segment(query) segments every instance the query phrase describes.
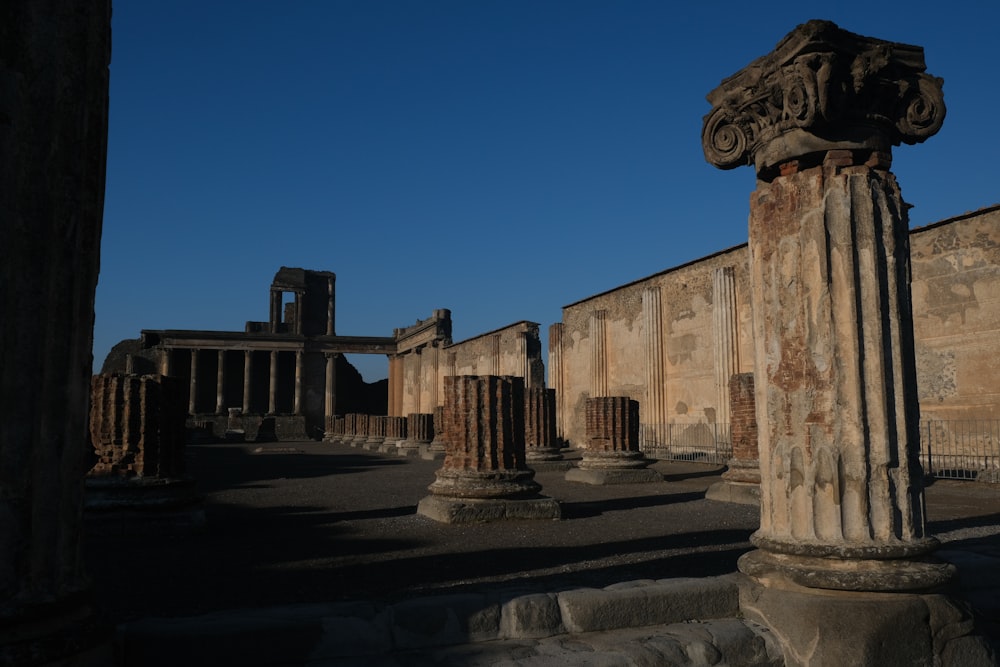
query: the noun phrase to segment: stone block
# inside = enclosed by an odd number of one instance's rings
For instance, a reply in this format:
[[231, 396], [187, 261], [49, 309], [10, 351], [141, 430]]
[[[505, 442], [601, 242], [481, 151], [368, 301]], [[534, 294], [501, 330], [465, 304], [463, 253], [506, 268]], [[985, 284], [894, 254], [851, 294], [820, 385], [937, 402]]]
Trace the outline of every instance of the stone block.
[[529, 639], [553, 636], [565, 632], [556, 595], [552, 594], [530, 594], [516, 597], [504, 603], [501, 608], [500, 633], [501, 638], [518, 639]]
[[433, 646], [441, 646], [497, 639], [500, 635], [500, 605], [485, 594], [464, 594], [411, 600], [399, 603], [390, 608], [390, 624], [393, 643], [396, 649], [409, 649]]
[[673, 623], [693, 619], [708, 619], [735, 616], [738, 612], [739, 589], [732, 577], [719, 578], [664, 580], [649, 585], [620, 589], [579, 589], [559, 593], [559, 604], [564, 625], [568, 631], [573, 633], [590, 632]]
[[760, 486], [757, 484], [748, 484], [736, 483], [728, 481], [721, 481], [713, 484], [708, 488], [705, 495], [706, 499], [724, 502], [752, 505], [760, 505]]
[[632, 469], [596, 469], [572, 468], [566, 471], [565, 477], [567, 481], [584, 483], [594, 485], [605, 485], [662, 482], [664, 476], [650, 468]]
[[480, 499], [456, 498], [432, 495], [421, 499], [418, 504], [417, 513], [443, 523], [473, 523], [506, 520], [541, 519], [557, 520], [561, 518], [561, 509], [558, 502], [552, 498], [516, 499], [495, 498]]

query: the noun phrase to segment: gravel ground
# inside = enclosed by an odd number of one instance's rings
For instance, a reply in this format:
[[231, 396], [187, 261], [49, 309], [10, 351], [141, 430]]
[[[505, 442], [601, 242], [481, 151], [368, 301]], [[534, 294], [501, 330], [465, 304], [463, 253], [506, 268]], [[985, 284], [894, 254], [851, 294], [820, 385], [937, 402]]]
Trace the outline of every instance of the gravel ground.
[[[632, 579], [715, 575], [735, 571], [737, 557], [751, 548], [748, 538], [758, 525], [758, 508], [706, 500], [703, 494], [724, 469], [716, 466], [657, 462], [652, 466], [665, 477], [664, 483], [602, 486], [565, 482], [563, 470], [539, 468], [536, 475], [545, 495], [559, 500], [564, 514], [561, 521], [522, 521], [467, 525], [443, 525], [415, 513], [441, 462], [396, 458], [330, 443], [301, 442], [265, 444], [206, 444], [189, 447], [189, 468], [203, 497], [204, 525], [195, 529], [183, 522], [192, 514], [89, 513], [87, 557], [99, 601], [113, 623], [150, 616], [185, 616], [223, 609], [351, 599], [392, 599], [499, 584], [530, 590], [554, 590], [582, 586], [601, 586]], [[1000, 520], [1000, 488], [975, 483], [939, 481], [926, 491], [931, 531], [956, 545], [974, 540], [997, 549]]]

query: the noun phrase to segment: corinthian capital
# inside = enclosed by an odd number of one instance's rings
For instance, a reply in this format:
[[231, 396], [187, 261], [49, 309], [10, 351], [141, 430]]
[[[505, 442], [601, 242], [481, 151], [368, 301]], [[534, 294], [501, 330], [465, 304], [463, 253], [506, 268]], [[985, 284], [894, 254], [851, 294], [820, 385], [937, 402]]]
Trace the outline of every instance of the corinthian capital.
[[759, 175], [767, 178], [781, 163], [834, 149], [869, 150], [889, 153], [893, 145], [920, 143], [940, 130], [945, 114], [941, 79], [926, 74], [922, 47], [883, 41], [850, 33], [827, 21], [811, 21], [795, 28], [772, 51], [725, 80], [706, 97], [713, 108], [704, 119], [702, 141], [707, 161], [723, 170], [754, 163]]

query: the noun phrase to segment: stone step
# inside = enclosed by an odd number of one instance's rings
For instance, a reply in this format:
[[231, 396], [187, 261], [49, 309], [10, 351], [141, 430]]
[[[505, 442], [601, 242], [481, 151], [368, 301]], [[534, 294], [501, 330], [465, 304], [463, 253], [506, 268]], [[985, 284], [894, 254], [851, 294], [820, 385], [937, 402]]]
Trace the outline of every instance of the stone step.
[[312, 604], [218, 612], [195, 617], [145, 619], [121, 625], [116, 636], [121, 665], [149, 666], [187, 664], [269, 665], [333, 665], [484, 664], [474, 656], [507, 656], [507, 664], [575, 664], [574, 653], [587, 664], [649, 664], [629, 662], [631, 654], [688, 656], [682, 664], [718, 664], [724, 655], [728, 664], [763, 665], [782, 664], [776, 643], [765, 629], [739, 619], [739, 593], [735, 574], [721, 577], [632, 581], [598, 589], [580, 588], [557, 592], [504, 590], [418, 598], [387, 605], [364, 602]]

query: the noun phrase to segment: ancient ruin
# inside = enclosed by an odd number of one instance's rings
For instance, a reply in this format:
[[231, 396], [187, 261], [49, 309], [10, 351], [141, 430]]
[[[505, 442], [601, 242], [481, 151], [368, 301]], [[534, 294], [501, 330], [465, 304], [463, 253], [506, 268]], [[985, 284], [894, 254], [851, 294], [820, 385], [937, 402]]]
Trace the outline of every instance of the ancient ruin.
[[418, 513], [441, 522], [458, 523], [515, 519], [558, 519], [562, 515], [557, 501], [540, 496], [541, 487], [534, 479], [534, 472], [526, 466], [524, 438], [524, 381], [520, 378], [489, 376], [450, 376], [445, 379], [444, 427], [447, 448], [442, 467], [436, 474], [436, 480], [429, 488], [432, 494], [419, 502]]
[[[749, 229], [750, 273], [761, 483], [761, 526], [752, 539], [758, 549], [740, 558], [740, 569], [757, 584], [742, 599], [742, 609], [775, 631], [785, 645], [787, 665], [916, 664], [942, 648], [933, 644], [938, 629], [915, 610], [948, 604], [939, 596], [926, 599], [903, 592], [929, 591], [950, 579], [952, 567], [925, 557], [937, 544], [926, 532], [917, 428], [918, 407], [907, 246], [906, 208], [890, 168], [892, 146], [923, 141], [937, 132], [945, 116], [941, 81], [926, 73], [921, 48], [853, 35], [828, 22], [814, 21], [795, 28], [773, 51], [727, 79], [707, 97], [713, 108], [704, 122], [703, 144], [707, 161], [723, 169], [752, 164], [759, 181], [752, 198]], [[904, 637], [897, 632], [901, 618], [911, 615], [914, 626]]]
[[556, 410], [556, 394], [554, 389], [538, 386], [526, 389], [525, 431], [526, 460], [533, 465], [540, 463], [561, 461], [563, 458], [556, 434], [555, 414]]
[[639, 448], [639, 403], [626, 397], [600, 397], [588, 399], [586, 411], [588, 442], [579, 465], [567, 471], [566, 480], [594, 484], [617, 484], [658, 482], [663, 481], [662, 475], [647, 467], [649, 462]]
[[742, 373], [732, 375], [729, 383], [730, 395], [730, 435], [732, 446], [732, 456], [727, 462], [727, 469], [722, 475], [723, 480], [709, 488], [706, 497], [710, 499], [749, 504], [759, 504], [760, 492], [760, 470], [754, 377], [753, 373]]

